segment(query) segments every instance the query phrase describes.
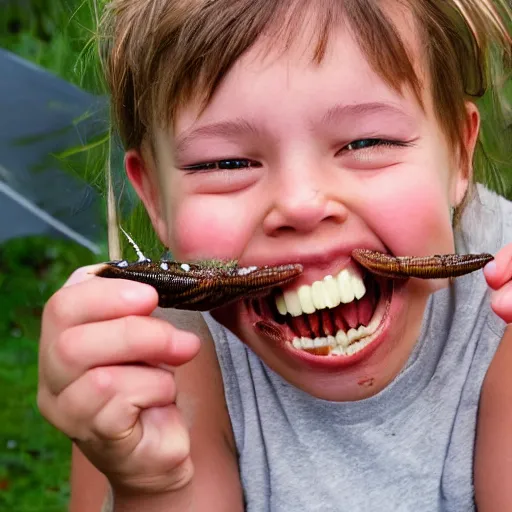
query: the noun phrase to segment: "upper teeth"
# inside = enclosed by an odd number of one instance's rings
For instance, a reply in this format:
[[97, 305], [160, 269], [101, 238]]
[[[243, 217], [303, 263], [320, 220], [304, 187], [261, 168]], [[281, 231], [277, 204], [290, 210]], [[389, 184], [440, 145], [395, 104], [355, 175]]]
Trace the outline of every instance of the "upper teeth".
[[311, 286], [307, 285], [302, 286], [296, 290], [287, 291], [282, 294], [277, 295], [275, 299], [277, 309], [281, 315], [285, 315], [288, 313], [294, 316], [299, 316], [303, 314], [310, 314], [318, 310], [337, 307], [341, 303], [346, 304], [362, 298], [366, 292], [362, 277], [358, 270], [354, 268], [344, 269], [335, 277], [330, 275], [325, 276], [323, 280], [314, 282]]

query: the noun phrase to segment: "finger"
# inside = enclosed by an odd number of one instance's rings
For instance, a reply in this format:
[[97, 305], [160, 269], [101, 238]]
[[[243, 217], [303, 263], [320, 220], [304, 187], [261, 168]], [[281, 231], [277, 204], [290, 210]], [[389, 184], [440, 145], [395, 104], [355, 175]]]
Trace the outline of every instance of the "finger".
[[495, 259], [489, 263], [484, 268], [484, 273], [487, 281], [490, 287], [496, 290], [512, 279], [512, 244], [508, 244], [496, 254]]
[[509, 282], [504, 286], [499, 289], [499, 291], [493, 293], [491, 305], [494, 312], [507, 323], [512, 323], [512, 282]]
[[96, 272], [100, 270], [104, 266], [104, 262], [99, 264], [90, 265], [82, 267], [75, 270], [64, 284], [63, 287], [69, 286], [95, 277]]
[[116, 319], [73, 327], [65, 331], [41, 353], [41, 376], [48, 387], [56, 395], [87, 371], [95, 367], [141, 362], [156, 365], [163, 363], [164, 365], [179, 366], [189, 361], [199, 352], [200, 340], [195, 334], [179, 330], [164, 320], [152, 317], [129, 316]]
[[96, 368], [88, 372], [68, 387], [56, 398], [48, 392], [42, 392], [38, 403], [42, 414], [54, 425], [69, 436], [82, 441], [122, 439], [128, 435], [137, 421], [141, 410], [150, 407], [159, 407], [172, 404], [176, 397], [176, 388], [173, 376], [168, 372], [152, 367], [134, 366]]
[[[150, 473], [157, 474], [173, 475], [175, 485], [182, 484], [191, 476], [192, 467], [190, 463], [190, 435], [181, 411], [174, 404], [169, 406], [148, 408], [141, 412], [140, 421], [137, 426], [143, 435], [135, 453], [136, 455], [139, 450], [148, 456], [140, 459], [145, 463], [150, 462], [152, 466], [154, 461], [160, 461], [160, 469], [149, 466], [142, 468], [146, 474]], [[173, 486], [170, 482], [168, 485]]]
[[[190, 436], [181, 414], [175, 404], [161, 407], [153, 407], [142, 410], [138, 420], [129, 435], [115, 442], [99, 447], [104, 460], [111, 457], [115, 449], [117, 467], [112, 472], [111, 461], [106, 462], [109, 466], [105, 472], [109, 475], [110, 482], [115, 488], [118, 482], [124, 487], [132, 474], [147, 476], [142, 482], [134, 482], [144, 493], [156, 491], [162, 488], [164, 481], [166, 490], [178, 489], [189, 483], [193, 470], [190, 458]], [[84, 453], [93, 452], [98, 453], [97, 443], [78, 443]], [[101, 468], [103, 460], [97, 460], [96, 465]]]
[[66, 328], [86, 323], [102, 321], [129, 315], [148, 315], [157, 307], [158, 299], [156, 290], [149, 285], [120, 279], [104, 279], [93, 276], [81, 281], [66, 285], [51, 297], [47, 304], [43, 313], [42, 334], [42, 340], [53, 337]]

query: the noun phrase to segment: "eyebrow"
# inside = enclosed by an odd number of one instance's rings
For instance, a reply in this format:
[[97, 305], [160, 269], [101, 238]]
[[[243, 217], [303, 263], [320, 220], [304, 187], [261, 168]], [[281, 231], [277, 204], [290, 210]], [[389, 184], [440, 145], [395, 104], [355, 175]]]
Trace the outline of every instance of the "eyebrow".
[[197, 139], [204, 137], [217, 137], [234, 138], [246, 135], [257, 136], [261, 135], [260, 131], [256, 126], [256, 125], [247, 120], [241, 119], [222, 121], [202, 126], [195, 129], [177, 138], [175, 148], [177, 152], [183, 151], [192, 143]]
[[[222, 121], [201, 126], [177, 138], [175, 145], [175, 150], [178, 154], [183, 151], [196, 140], [202, 138], [211, 138], [215, 137], [236, 138], [249, 135], [255, 137], [261, 136], [261, 132], [255, 124], [247, 120], [240, 118], [236, 118], [238, 119]], [[402, 118], [407, 122], [412, 124], [414, 121], [412, 116], [393, 104], [382, 102], [367, 102], [369, 103], [351, 104], [348, 105], [340, 104], [330, 107], [320, 120], [322, 124], [340, 123], [347, 118], [381, 113], [383, 114], [397, 116]]]
[[401, 117], [406, 121], [412, 123], [414, 122], [413, 117], [397, 106], [393, 104], [384, 102], [367, 102], [369, 103], [351, 104], [346, 105], [342, 104], [335, 105], [329, 109], [323, 117], [321, 122], [327, 124], [335, 122], [339, 122], [348, 117], [354, 117], [375, 114], [380, 114], [391, 115]]

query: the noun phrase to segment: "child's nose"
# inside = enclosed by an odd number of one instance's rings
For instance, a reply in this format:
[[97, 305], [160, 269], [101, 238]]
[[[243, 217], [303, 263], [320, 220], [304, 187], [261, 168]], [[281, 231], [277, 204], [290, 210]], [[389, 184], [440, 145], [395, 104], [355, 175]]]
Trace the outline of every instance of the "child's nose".
[[310, 232], [315, 230], [322, 222], [329, 221], [339, 224], [343, 223], [347, 216], [347, 210], [343, 203], [336, 199], [333, 194], [314, 186], [308, 186], [304, 185], [284, 190], [281, 193], [277, 192], [277, 197], [272, 208], [264, 220], [264, 229], [267, 235], [275, 236], [284, 231]]

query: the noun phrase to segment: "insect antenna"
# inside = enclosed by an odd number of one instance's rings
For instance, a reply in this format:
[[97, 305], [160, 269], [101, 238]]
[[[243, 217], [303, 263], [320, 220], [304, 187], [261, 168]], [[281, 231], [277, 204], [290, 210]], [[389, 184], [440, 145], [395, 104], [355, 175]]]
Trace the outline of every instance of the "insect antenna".
[[151, 260], [144, 255], [138, 246], [126, 231], [120, 226], [120, 228], [123, 233], [126, 237], [128, 241], [132, 246], [134, 249], [136, 253], [138, 258], [138, 262], [151, 261]]

